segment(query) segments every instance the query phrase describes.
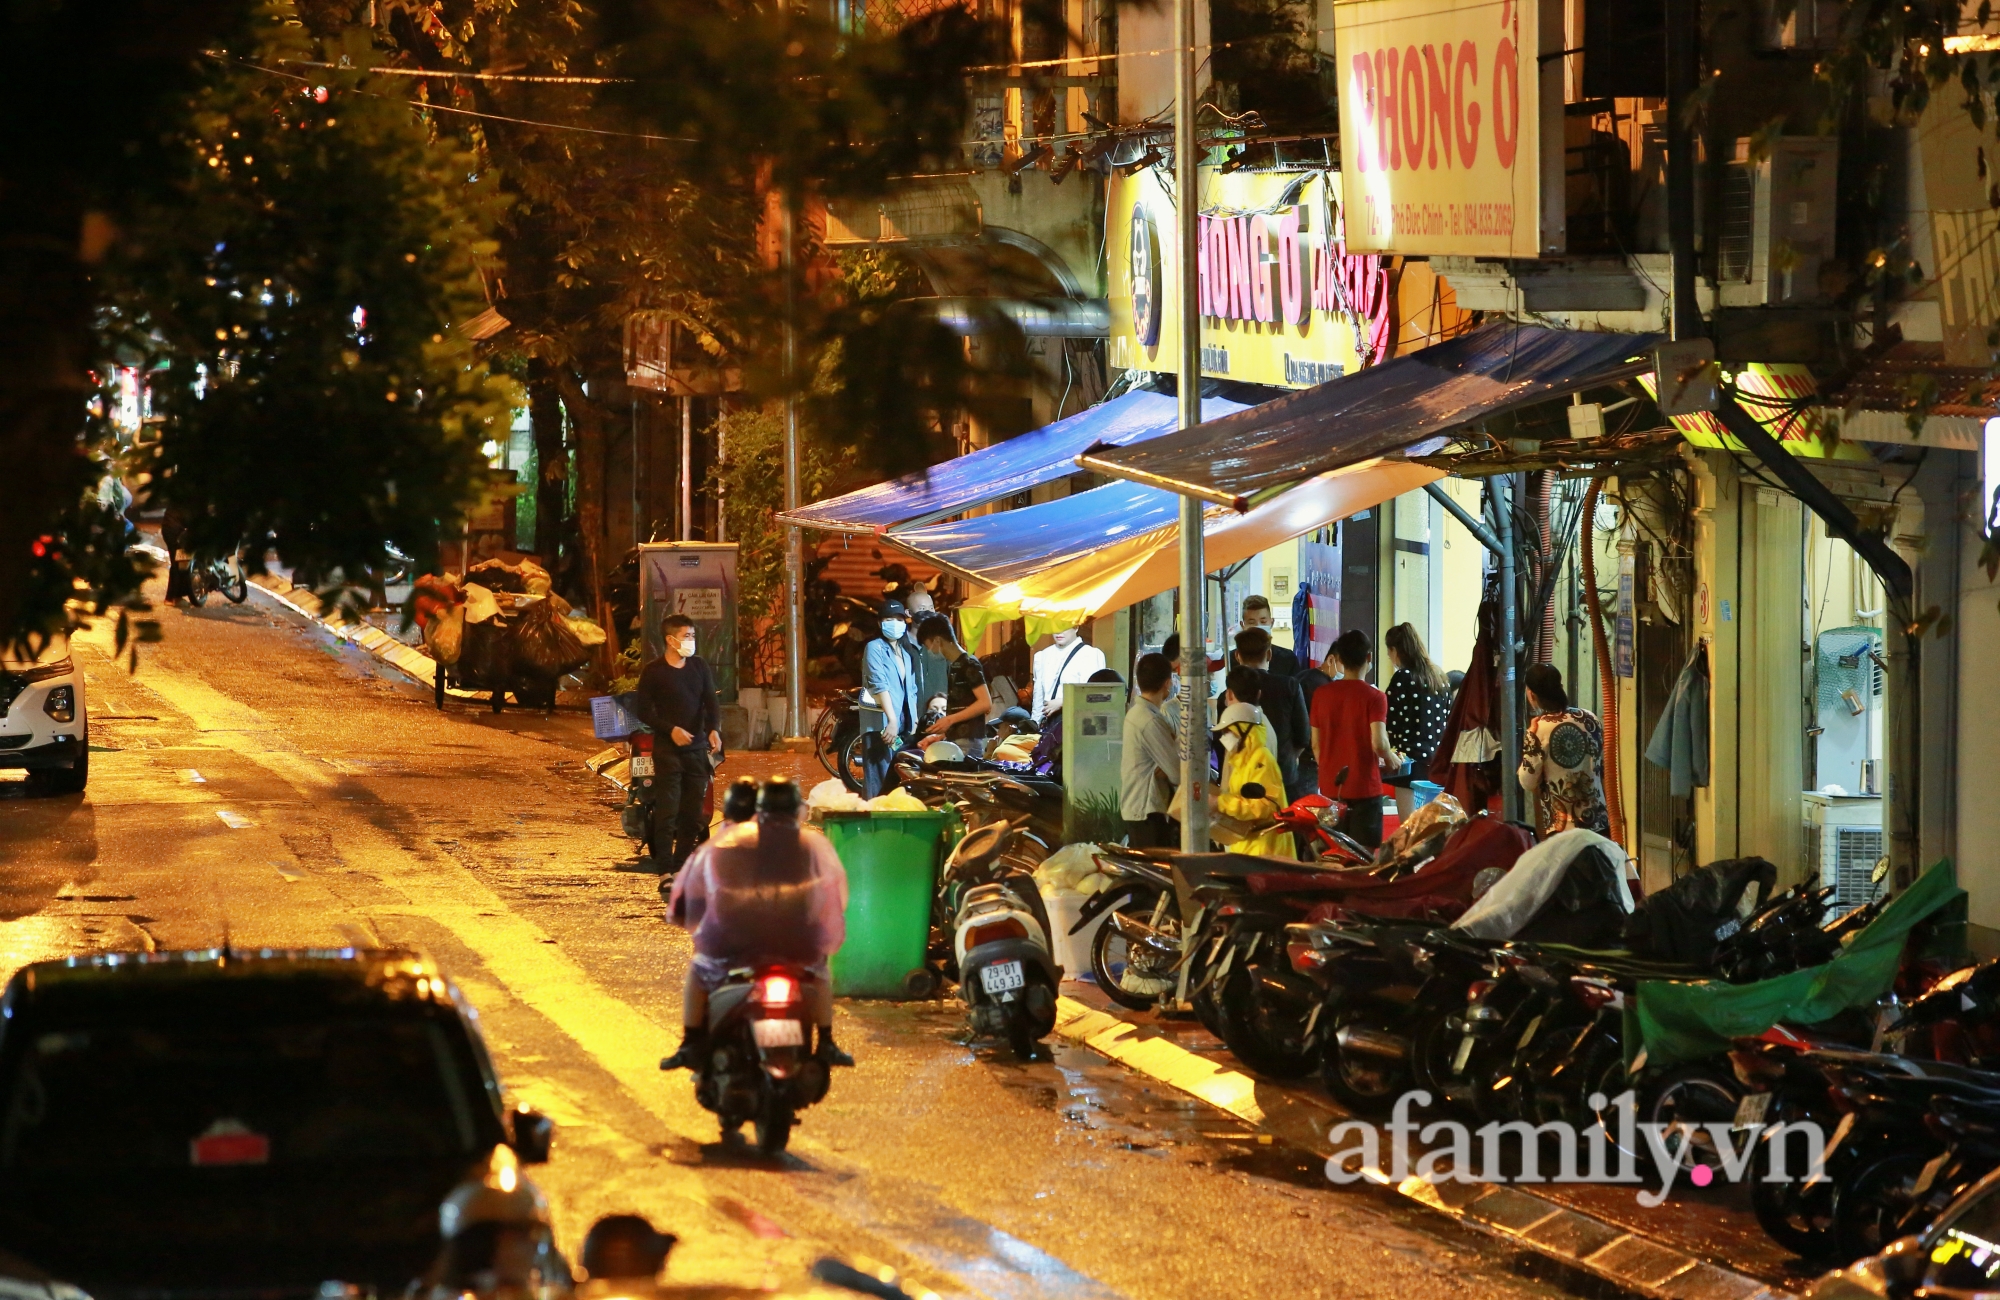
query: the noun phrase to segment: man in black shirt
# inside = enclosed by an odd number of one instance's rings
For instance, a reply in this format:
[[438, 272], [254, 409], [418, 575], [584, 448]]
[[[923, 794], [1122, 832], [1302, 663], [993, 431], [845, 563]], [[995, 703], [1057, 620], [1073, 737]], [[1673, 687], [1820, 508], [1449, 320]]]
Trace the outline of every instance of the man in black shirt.
[[945, 615], [932, 614], [923, 618], [916, 628], [917, 638], [925, 650], [939, 655], [946, 661], [946, 714], [925, 733], [958, 743], [970, 756], [979, 756], [989, 731], [988, 721], [991, 711], [991, 697], [982, 663], [958, 644], [950, 621]]
[[709, 665], [695, 653], [694, 623], [684, 615], [670, 615], [662, 622], [665, 655], [646, 666], [636, 688], [638, 716], [655, 732], [656, 771], [648, 848], [655, 865], [668, 874], [677, 872], [704, 834], [703, 804], [711, 774], [711, 753], [720, 753], [719, 706], [714, 678]]

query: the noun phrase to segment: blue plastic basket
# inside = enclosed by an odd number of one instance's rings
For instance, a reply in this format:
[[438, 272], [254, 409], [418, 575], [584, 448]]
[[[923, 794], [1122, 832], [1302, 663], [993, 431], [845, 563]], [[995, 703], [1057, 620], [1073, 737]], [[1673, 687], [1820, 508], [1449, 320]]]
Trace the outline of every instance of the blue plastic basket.
[[1414, 780], [1410, 785], [1413, 797], [1413, 809], [1426, 805], [1442, 793], [1442, 785], [1426, 780]]
[[616, 740], [625, 738], [643, 726], [632, 709], [633, 693], [593, 697], [590, 702], [595, 736], [601, 740]]

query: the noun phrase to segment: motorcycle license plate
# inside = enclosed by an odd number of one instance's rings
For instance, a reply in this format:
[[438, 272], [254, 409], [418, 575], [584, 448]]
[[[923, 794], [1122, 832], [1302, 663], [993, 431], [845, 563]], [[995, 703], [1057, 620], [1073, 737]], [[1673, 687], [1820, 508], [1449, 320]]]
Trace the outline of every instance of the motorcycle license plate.
[[632, 757], [630, 769], [631, 775], [635, 778], [651, 778], [654, 774], [654, 758], [649, 755], [641, 755]]
[[1761, 1125], [1768, 1111], [1772, 1094], [1768, 1092], [1747, 1093], [1741, 1100], [1737, 1109], [1733, 1123], [1735, 1129], [1746, 1129]]
[[982, 986], [985, 992], [991, 994], [1020, 989], [1026, 985], [1023, 964], [1019, 959], [994, 963], [982, 968], [980, 972]]
[[1452, 1072], [1455, 1074], [1463, 1072], [1476, 1043], [1474, 1035], [1467, 1031], [1462, 1037], [1452, 1059]]
[[761, 1049], [788, 1047], [802, 1047], [804, 1043], [803, 1025], [799, 1021], [788, 1019], [765, 1019], [752, 1021], [752, 1033], [757, 1046]]

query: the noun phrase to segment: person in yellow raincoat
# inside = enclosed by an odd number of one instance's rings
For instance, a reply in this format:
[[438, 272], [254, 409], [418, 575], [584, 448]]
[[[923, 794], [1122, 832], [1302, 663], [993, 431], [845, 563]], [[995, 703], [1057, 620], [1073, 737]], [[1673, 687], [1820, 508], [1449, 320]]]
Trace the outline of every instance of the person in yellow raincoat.
[[[1246, 824], [1270, 823], [1280, 809], [1284, 786], [1281, 770], [1267, 740], [1267, 728], [1257, 706], [1258, 682], [1253, 674], [1239, 668], [1229, 674], [1225, 706], [1214, 734], [1224, 750], [1221, 778], [1215, 805], [1218, 815]], [[1293, 860], [1297, 859], [1296, 842], [1291, 832], [1274, 826], [1227, 846], [1233, 852]]]

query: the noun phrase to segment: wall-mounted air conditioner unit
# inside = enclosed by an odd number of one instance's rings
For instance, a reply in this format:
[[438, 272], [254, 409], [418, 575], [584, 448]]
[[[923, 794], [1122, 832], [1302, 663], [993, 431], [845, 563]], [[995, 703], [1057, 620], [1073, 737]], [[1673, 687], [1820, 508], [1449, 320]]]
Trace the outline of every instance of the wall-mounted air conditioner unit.
[[1721, 305], [1735, 307], [1786, 305], [1818, 298], [1820, 264], [1834, 252], [1838, 141], [1830, 137], [1782, 137], [1772, 142], [1768, 156], [1754, 162], [1750, 157], [1750, 139], [1738, 139], [1735, 159], [1725, 165], [1721, 183], [1721, 215], [1718, 248], [1718, 297]]

